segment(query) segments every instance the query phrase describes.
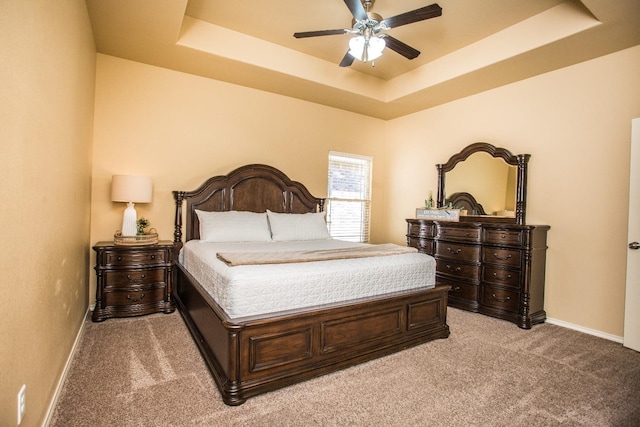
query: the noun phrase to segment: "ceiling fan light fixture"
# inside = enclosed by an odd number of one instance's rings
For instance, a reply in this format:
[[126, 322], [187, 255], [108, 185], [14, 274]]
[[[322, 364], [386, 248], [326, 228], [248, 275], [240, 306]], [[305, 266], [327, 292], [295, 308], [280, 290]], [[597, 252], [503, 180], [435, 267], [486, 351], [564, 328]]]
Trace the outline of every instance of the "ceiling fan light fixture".
[[363, 36], [358, 36], [353, 38], [349, 42], [349, 54], [362, 62], [373, 61], [381, 56], [386, 45], [384, 39], [374, 36], [367, 39]]

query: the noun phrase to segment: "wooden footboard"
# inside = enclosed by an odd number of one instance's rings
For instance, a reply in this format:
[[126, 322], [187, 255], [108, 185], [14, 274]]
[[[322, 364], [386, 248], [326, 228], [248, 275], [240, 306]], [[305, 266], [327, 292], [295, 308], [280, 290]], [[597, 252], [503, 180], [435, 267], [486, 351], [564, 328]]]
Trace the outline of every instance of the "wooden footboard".
[[449, 337], [449, 328], [446, 322], [448, 286], [439, 286], [433, 289], [393, 293], [382, 297], [364, 298], [346, 303], [330, 304], [311, 309], [277, 313], [266, 317], [253, 317], [231, 320], [217, 304], [202, 289], [191, 275], [178, 265], [174, 299], [214, 378], [226, 405], [241, 405], [247, 398], [367, 361], [438, 338]]

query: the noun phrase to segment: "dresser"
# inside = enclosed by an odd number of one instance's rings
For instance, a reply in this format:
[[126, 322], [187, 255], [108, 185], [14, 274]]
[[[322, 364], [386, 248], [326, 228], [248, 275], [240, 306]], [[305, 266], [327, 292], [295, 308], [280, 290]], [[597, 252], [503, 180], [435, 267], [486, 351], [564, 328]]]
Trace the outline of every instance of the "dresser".
[[132, 246], [124, 245], [116, 245], [112, 242], [98, 242], [93, 248], [96, 253], [96, 264], [95, 269], [97, 277], [96, 302], [92, 316], [92, 320], [97, 322], [114, 317], [129, 317], [159, 312], [170, 313], [174, 311], [175, 307], [171, 297], [172, 289], [174, 257], [174, 244], [169, 241], [161, 241], [157, 244]]
[[547, 232], [550, 227], [545, 225], [521, 225], [513, 223], [489, 222], [478, 221], [478, 216], [468, 220], [462, 216], [460, 222], [443, 222], [419, 219], [407, 219], [407, 243], [421, 252], [434, 256], [436, 260], [436, 283], [450, 286], [448, 304], [454, 307], [508, 320], [525, 329], [546, 319], [544, 308], [544, 294]]

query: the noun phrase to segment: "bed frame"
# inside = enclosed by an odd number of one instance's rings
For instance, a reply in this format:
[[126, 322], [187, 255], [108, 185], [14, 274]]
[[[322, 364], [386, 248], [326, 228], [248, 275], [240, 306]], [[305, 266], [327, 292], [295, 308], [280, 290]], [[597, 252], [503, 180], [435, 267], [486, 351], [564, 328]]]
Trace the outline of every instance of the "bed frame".
[[[227, 405], [240, 405], [250, 397], [345, 368], [435, 339], [448, 337], [450, 332], [446, 322], [448, 286], [438, 286], [432, 289], [408, 291], [259, 316], [231, 319], [178, 262], [176, 273], [173, 298], [205, 360]], [[290, 180], [284, 173], [270, 166], [254, 164], [238, 168], [227, 175], [210, 178], [195, 191], [173, 191], [176, 207], [174, 242], [178, 250], [182, 246], [183, 207], [186, 203], [186, 241], [199, 238], [199, 226], [195, 209], [210, 211], [238, 210], [260, 212], [304, 213], [322, 211], [325, 199], [315, 198], [301, 183]]]

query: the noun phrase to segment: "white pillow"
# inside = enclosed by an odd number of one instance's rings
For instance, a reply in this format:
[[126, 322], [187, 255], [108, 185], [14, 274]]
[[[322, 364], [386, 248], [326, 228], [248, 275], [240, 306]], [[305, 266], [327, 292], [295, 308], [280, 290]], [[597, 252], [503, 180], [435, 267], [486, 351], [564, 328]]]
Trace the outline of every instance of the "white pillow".
[[210, 242], [255, 242], [272, 241], [266, 214], [242, 211], [208, 212], [206, 211], [196, 210], [200, 225], [200, 240]]
[[299, 214], [275, 213], [267, 210], [267, 215], [271, 230], [272, 240], [277, 241], [306, 240], [331, 239], [329, 234], [325, 220], [325, 212]]

